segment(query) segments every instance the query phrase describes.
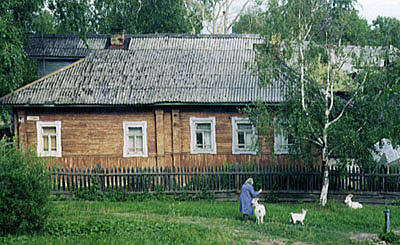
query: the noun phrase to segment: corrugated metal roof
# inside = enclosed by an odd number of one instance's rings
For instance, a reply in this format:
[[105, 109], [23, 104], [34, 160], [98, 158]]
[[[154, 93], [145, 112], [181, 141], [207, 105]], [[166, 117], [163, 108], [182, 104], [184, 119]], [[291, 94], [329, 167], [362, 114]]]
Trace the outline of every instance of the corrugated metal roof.
[[46, 104], [61, 105], [138, 105], [164, 103], [248, 103], [260, 98], [267, 102], [281, 102], [283, 93], [280, 84], [276, 83], [264, 89], [259, 86], [257, 77], [253, 76], [250, 71], [245, 69], [245, 64], [254, 60], [253, 44], [262, 42], [257, 36], [241, 36], [235, 35], [229, 36], [203, 35], [199, 36], [181, 35], [139, 35], [130, 37], [130, 42], [128, 50], [93, 49], [85, 59], [60, 72], [45, 77], [1, 99], [4, 105], [42, 105]]

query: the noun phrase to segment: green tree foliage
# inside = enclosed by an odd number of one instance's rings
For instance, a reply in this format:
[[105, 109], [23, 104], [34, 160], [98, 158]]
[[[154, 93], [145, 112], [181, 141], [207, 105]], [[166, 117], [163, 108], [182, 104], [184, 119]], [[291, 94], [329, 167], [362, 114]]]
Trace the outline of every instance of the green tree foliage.
[[241, 16], [240, 17], [239, 21], [235, 22], [232, 27], [232, 32], [234, 33], [247, 34], [261, 34], [263, 28], [265, 24], [265, 14], [262, 10], [258, 8], [258, 9], [248, 11]]
[[[326, 13], [330, 15], [329, 19], [333, 21], [332, 23], [323, 22], [317, 23], [321, 28], [325, 25], [330, 24], [338, 34], [337, 36], [340, 37], [343, 43], [349, 43], [353, 45], [366, 45], [368, 44], [373, 45], [372, 33], [371, 26], [369, 26], [367, 20], [359, 16], [357, 10], [351, 7], [355, 0], [337, 0], [329, 2], [329, 8]], [[260, 8], [256, 8], [248, 11], [241, 16], [239, 20], [233, 25], [232, 30], [233, 33], [245, 33], [262, 34], [264, 26], [268, 25], [267, 20], [266, 11]], [[316, 32], [315, 41], [325, 42], [325, 37], [324, 33]], [[277, 22], [269, 18], [267, 19], [273, 23]], [[272, 0], [271, 5], [274, 4]]]
[[5, 141], [1, 139], [0, 144], [0, 235], [4, 236], [8, 234], [34, 233], [42, 229], [50, 212], [50, 179], [46, 171], [46, 168], [42, 160], [37, 157], [33, 151], [28, 150], [24, 151], [14, 146], [5, 146]]
[[397, 19], [389, 17], [384, 17], [378, 16], [373, 22], [373, 27], [371, 37], [373, 44], [387, 46], [392, 45], [398, 48], [400, 48], [400, 21]]
[[94, 10], [96, 13], [94, 16], [93, 26], [89, 30], [90, 32], [97, 33], [108, 34], [112, 28], [123, 28], [126, 33], [138, 33], [138, 12], [140, 8], [139, 1], [135, 0], [125, 0], [121, 1], [107, 0], [100, 0], [93, 3]]
[[89, 0], [71, 0], [73, 1], [65, 0], [49, 2], [49, 9], [53, 11], [53, 14], [55, 19], [56, 27], [59, 33], [77, 33], [83, 40], [85, 36], [92, 24], [93, 17], [91, 9], [91, 5]]
[[[187, 19], [186, 14], [185, 8], [183, 4], [183, 0], [150, 0], [146, 1], [143, 1], [139, 14], [138, 20], [140, 28], [140, 33], [190, 33], [192, 30], [190, 23]], [[201, 23], [197, 23], [196, 33], [199, 33], [202, 27]]]
[[[361, 18], [358, 14], [358, 11], [352, 6], [357, 2], [354, 0], [331, 0], [328, 12], [329, 18], [325, 20], [329, 23], [326, 24], [332, 29], [329, 30], [332, 36], [336, 37], [336, 42], [340, 39], [342, 43], [349, 43], [353, 45], [367, 45], [370, 38], [370, 34], [371, 30], [366, 19]], [[321, 39], [322, 43], [325, 42], [325, 33], [319, 33], [319, 38]]]
[[83, 38], [86, 33], [110, 33], [111, 28], [122, 28], [128, 33], [132, 34], [141, 33], [199, 33], [202, 28], [202, 20], [197, 18], [193, 13], [194, 9], [190, 8], [190, 6], [186, 6], [184, 0], [150, 0], [146, 1], [132, 0], [123, 0], [119, 1], [107, 0], [99, 0], [94, 2], [87, 0], [59, 0], [50, 2], [49, 7], [53, 12], [56, 25], [57, 31], [61, 33], [77, 33]]
[[[343, 24], [348, 16], [354, 14], [354, 9], [349, 4], [353, 1], [346, 1], [340, 6], [324, 0], [291, 0], [285, 1], [271, 0], [266, 11], [266, 22], [263, 35], [266, 44], [260, 48], [256, 61], [256, 70], [263, 86], [280, 81], [282, 87], [287, 89], [285, 100], [280, 106], [270, 108], [260, 101], [246, 111], [253, 123], [265, 133], [272, 127], [285, 129], [293, 139], [292, 152], [302, 159], [313, 162], [317, 153], [324, 167], [333, 159], [340, 160], [343, 164], [352, 159], [362, 166], [372, 162], [370, 151], [373, 149], [373, 144], [385, 137], [397, 142], [400, 136], [396, 122], [400, 116], [398, 105], [400, 101], [396, 94], [386, 101], [382, 100], [386, 90], [395, 89], [398, 85], [398, 55], [389, 54], [389, 50], [382, 49], [373, 51], [359, 47], [347, 46], [345, 42], [347, 38]], [[324, 168], [324, 179], [320, 201], [322, 206], [326, 204], [329, 185], [329, 168]], [[384, 61], [390, 61], [391, 66], [381, 67]]]
[[10, 22], [17, 27], [21, 28], [25, 31], [30, 31], [32, 24], [32, 19], [37, 11], [43, 6], [43, 0], [2, 0], [0, 3], [0, 17], [8, 16]]
[[36, 34], [55, 34], [57, 31], [55, 27], [55, 24], [53, 23], [54, 19], [50, 12], [46, 10], [40, 10], [38, 14], [32, 19], [32, 32]]
[[26, 59], [26, 55], [24, 51], [22, 37], [22, 29], [16, 26], [11, 24], [13, 22], [10, 14], [3, 14], [0, 18], [0, 36], [1, 34], [0, 43], [0, 95], [3, 95], [11, 91], [17, 87], [22, 84], [25, 71]]
[[24, 45], [27, 39], [27, 35], [32, 29], [32, 19], [34, 16], [34, 12], [39, 9], [41, 2], [40, 0], [4, 0], [0, 2], [0, 96], [10, 92], [16, 88], [34, 79], [36, 74], [32, 61], [29, 61], [24, 50]]

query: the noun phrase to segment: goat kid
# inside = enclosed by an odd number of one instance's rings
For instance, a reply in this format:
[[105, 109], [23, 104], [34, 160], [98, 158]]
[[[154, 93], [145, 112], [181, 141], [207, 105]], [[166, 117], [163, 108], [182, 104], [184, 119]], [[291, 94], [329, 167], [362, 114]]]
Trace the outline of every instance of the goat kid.
[[257, 220], [256, 221], [257, 224], [263, 224], [263, 217], [265, 216], [266, 212], [264, 205], [258, 203], [259, 198], [254, 198], [253, 200], [252, 198], [252, 203], [255, 208], [254, 212]]
[[357, 202], [354, 202], [351, 200], [353, 196], [352, 194], [348, 194], [345, 199], [344, 203], [351, 208], [354, 209], [362, 208], [363, 207], [361, 203]]
[[290, 214], [291, 218], [291, 222], [294, 224], [296, 224], [298, 220], [302, 225], [304, 225], [304, 221], [307, 211], [307, 210], [302, 209], [302, 213], [293, 213], [291, 212]]

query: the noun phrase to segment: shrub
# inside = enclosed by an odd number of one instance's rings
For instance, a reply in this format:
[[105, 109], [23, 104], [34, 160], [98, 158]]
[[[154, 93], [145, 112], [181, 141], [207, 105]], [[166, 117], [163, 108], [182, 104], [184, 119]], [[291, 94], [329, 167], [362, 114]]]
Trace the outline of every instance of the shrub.
[[392, 232], [384, 233], [384, 232], [379, 234], [379, 237], [381, 240], [391, 244], [400, 244], [400, 236], [398, 236]]
[[392, 205], [396, 206], [400, 206], [400, 200], [393, 200], [392, 203]]
[[43, 160], [37, 157], [32, 150], [22, 150], [14, 145], [5, 146], [5, 140], [0, 140], [0, 235], [30, 233], [41, 231], [50, 212], [50, 179]]

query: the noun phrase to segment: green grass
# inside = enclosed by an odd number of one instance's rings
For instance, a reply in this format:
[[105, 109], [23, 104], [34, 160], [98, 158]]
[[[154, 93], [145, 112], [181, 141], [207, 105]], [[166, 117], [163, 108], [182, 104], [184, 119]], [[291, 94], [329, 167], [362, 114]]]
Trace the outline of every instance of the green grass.
[[[366, 205], [360, 210], [352, 210], [339, 203], [328, 203], [327, 207], [321, 208], [316, 204], [291, 204], [283, 203], [271, 204], [265, 203], [267, 214], [263, 225], [256, 225], [254, 216], [245, 224], [241, 219], [241, 215], [238, 210], [238, 203], [232, 202], [222, 202], [200, 201], [195, 202], [159, 201], [129, 202], [82, 202], [54, 202], [54, 211], [43, 234], [0, 238], [0, 243], [13, 244], [232, 244], [265, 243], [271, 241], [286, 243], [302, 242], [308, 244], [355, 244], [350, 238], [353, 234], [366, 233], [379, 233], [383, 231], [384, 223], [384, 206]], [[290, 212], [300, 212], [303, 207], [308, 210], [304, 226], [289, 224]], [[400, 206], [390, 206], [391, 230], [400, 230]]]

